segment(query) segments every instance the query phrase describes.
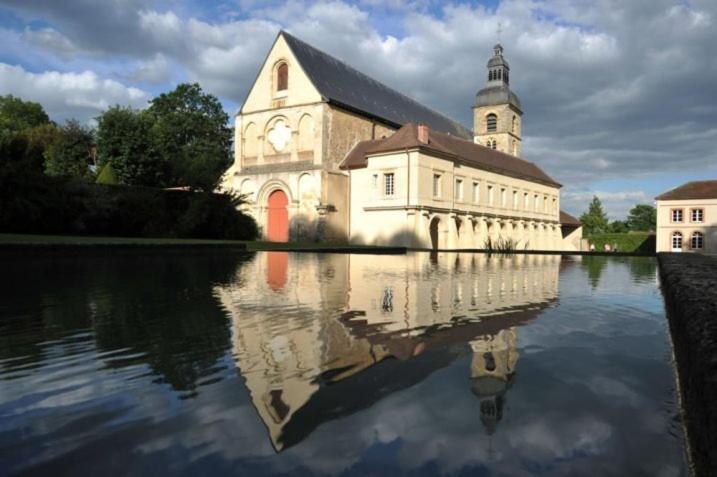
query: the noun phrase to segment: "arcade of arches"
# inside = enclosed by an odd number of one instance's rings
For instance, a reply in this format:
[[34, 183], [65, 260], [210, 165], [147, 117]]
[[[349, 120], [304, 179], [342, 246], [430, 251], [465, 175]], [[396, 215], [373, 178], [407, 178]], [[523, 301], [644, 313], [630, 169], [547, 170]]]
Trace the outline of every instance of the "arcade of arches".
[[475, 214], [433, 214], [423, 211], [415, 234], [416, 246], [442, 250], [455, 249], [488, 249], [490, 244], [494, 249], [509, 243], [512, 249], [542, 250], [556, 250], [562, 248], [563, 239], [560, 225], [558, 223], [493, 217]]

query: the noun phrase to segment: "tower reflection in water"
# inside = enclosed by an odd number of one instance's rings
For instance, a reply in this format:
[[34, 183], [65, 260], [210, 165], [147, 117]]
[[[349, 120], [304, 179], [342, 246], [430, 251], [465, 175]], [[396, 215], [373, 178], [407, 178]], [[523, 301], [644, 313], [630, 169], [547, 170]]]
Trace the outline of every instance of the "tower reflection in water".
[[400, 256], [290, 254], [283, 251], [258, 254], [253, 262], [240, 270], [237, 285], [218, 286], [215, 291], [232, 317], [233, 354], [239, 372], [244, 379], [258, 413], [267, 428], [272, 445], [278, 452], [301, 441], [322, 423], [365, 409], [392, 393], [411, 386], [464, 355], [471, 352], [470, 387], [479, 401], [480, 417], [487, 433], [494, 433], [502, 416], [505, 399], [516, 371], [518, 327], [538, 317], [542, 310], [557, 301], [560, 257], [529, 255], [490, 257], [484, 254], [418, 253]]

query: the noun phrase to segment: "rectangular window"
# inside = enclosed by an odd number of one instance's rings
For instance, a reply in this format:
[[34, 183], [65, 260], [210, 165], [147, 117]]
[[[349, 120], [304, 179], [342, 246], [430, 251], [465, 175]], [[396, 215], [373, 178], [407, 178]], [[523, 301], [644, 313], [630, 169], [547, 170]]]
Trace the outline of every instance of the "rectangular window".
[[372, 177], [372, 188], [375, 189], [378, 187], [378, 174], [373, 174]]
[[394, 195], [394, 173], [385, 173], [384, 176], [384, 193], [386, 196], [390, 196]]
[[507, 203], [507, 192], [505, 188], [501, 188], [501, 205], [502, 207], [506, 207]]
[[518, 209], [519, 205], [519, 200], [518, 193], [517, 191], [513, 191], [513, 209]]
[[433, 177], [433, 196], [436, 197], [440, 197], [441, 195], [441, 175], [439, 174], [434, 174]]
[[489, 205], [491, 205], [491, 207], [494, 203], [494, 190], [493, 186], [489, 185], [488, 188], [488, 195]]
[[683, 220], [683, 210], [681, 209], [672, 209], [671, 214], [671, 219], [673, 223], [681, 223]]
[[479, 203], [480, 201], [480, 187], [479, 182], [473, 182], [473, 202], [475, 203]]
[[534, 197], [534, 211], [537, 212], [539, 211], [539, 198], [537, 194], [535, 194]]
[[526, 191], [524, 194], [524, 206], [525, 210], [529, 210], [530, 206], [529, 205], [529, 195]]
[[547, 196], [544, 196], [543, 199], [543, 212], [547, 213], [548, 209], [548, 200]]
[[454, 192], [455, 196], [455, 200], [460, 201], [464, 200], [463, 199], [463, 180], [461, 179], [456, 179], [455, 184], [455, 190]]
[[691, 212], [691, 221], [695, 223], [702, 223], [704, 219], [704, 213], [703, 209], [699, 208], [697, 209], [692, 209]]
[[557, 212], [557, 202], [556, 198], [553, 198], [552, 201], [552, 209], [551, 209], [553, 213]]

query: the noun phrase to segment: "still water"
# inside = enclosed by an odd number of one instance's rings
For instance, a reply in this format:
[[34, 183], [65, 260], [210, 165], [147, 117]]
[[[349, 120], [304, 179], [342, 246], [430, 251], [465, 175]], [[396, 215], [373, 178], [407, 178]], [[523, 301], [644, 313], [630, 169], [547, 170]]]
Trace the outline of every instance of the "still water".
[[55, 475], [408, 475], [629, 475], [670, 476], [687, 474], [667, 325], [653, 259], [537, 256], [491, 257], [482, 254], [418, 253], [403, 256], [267, 253], [240, 255], [208, 254], [129, 254], [0, 260], [4, 284], [0, 296], [0, 474]]

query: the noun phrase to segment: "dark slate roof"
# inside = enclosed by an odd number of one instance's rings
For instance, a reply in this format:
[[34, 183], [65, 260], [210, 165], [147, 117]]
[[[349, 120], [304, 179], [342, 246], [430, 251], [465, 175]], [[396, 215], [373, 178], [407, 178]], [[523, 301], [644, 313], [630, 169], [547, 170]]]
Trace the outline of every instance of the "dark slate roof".
[[359, 142], [340, 164], [341, 169], [355, 169], [367, 166], [366, 157], [373, 154], [417, 148], [427, 152], [447, 156], [478, 168], [530, 181], [537, 182], [557, 187], [562, 186], [540, 169], [537, 165], [508, 154], [482, 146], [473, 142], [435, 131], [429, 131], [429, 139], [427, 144], [420, 142], [417, 135], [418, 125], [411, 123], [404, 126], [388, 138], [376, 140]]
[[508, 103], [513, 105], [520, 111], [522, 111], [520, 101], [518, 97], [508, 86], [503, 84], [504, 85], [492, 86], [481, 89], [476, 95], [475, 107], [496, 105]]
[[472, 132], [465, 127], [349, 66], [341, 61], [282, 31], [280, 35], [284, 37], [303, 69], [319, 92], [328, 102], [352, 111], [375, 118], [397, 128], [409, 122], [423, 123], [438, 131], [472, 140]]
[[580, 221], [576, 218], [573, 216], [562, 210], [560, 210], [560, 221], [561, 225], [579, 226], [582, 225]]
[[709, 180], [707, 181], [692, 181], [662, 194], [656, 197], [656, 200], [683, 200], [706, 199], [717, 199], [717, 180]]

